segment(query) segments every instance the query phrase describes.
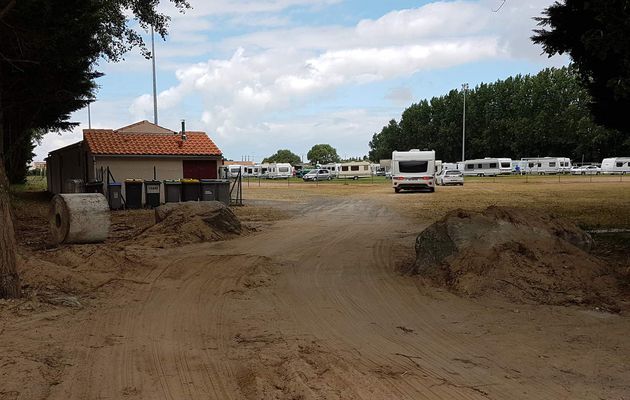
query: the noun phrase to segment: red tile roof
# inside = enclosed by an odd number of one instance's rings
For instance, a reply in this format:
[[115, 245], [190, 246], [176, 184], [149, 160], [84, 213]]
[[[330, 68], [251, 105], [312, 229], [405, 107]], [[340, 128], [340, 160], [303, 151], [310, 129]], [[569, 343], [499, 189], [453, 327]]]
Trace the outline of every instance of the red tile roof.
[[111, 155], [165, 155], [208, 156], [221, 156], [222, 152], [204, 132], [186, 132], [187, 140], [182, 141], [180, 134], [148, 133], [121, 133], [108, 129], [89, 129], [83, 131], [84, 140], [90, 152], [94, 154]]

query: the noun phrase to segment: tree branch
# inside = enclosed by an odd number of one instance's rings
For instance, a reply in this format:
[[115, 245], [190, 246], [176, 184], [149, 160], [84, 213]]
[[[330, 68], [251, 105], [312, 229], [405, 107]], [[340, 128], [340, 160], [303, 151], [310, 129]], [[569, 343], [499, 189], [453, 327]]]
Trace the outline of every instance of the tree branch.
[[6, 14], [11, 11], [11, 10], [16, 4], [16, 0], [10, 0], [8, 4], [1, 10], [0, 11], [0, 20], [4, 18]]

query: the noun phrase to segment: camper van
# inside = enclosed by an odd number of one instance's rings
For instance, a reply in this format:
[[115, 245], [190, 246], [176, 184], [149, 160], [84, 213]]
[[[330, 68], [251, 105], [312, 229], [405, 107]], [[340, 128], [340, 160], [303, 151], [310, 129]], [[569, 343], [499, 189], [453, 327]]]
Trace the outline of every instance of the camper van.
[[288, 163], [270, 163], [267, 170], [266, 179], [287, 179], [293, 175], [293, 170], [292, 166]]
[[394, 151], [392, 154], [392, 184], [395, 192], [398, 193], [402, 190], [416, 190], [421, 189], [428, 190], [432, 193], [435, 189], [435, 151], [421, 151], [417, 149], [413, 149], [409, 151]]
[[358, 161], [356, 162], [352, 162], [344, 163], [340, 164], [340, 170], [337, 176], [339, 178], [353, 179], [356, 180], [363, 177], [371, 177], [372, 174], [369, 162]]
[[243, 169], [243, 174], [242, 172], [243, 177], [257, 177], [260, 175], [260, 171], [261, 169], [260, 165], [254, 165], [252, 166], [245, 166]]
[[521, 168], [524, 173], [545, 175], [546, 174], [551, 174], [568, 173], [572, 167], [570, 159], [565, 157], [540, 157], [538, 158], [522, 158]]
[[508, 158], [486, 158], [482, 159], [465, 160], [464, 165], [463, 174], [466, 176], [487, 176], [508, 175], [512, 173], [512, 160]]
[[630, 157], [615, 157], [611, 158], [606, 158], [602, 160], [601, 169], [601, 174], [620, 174], [624, 175], [626, 174], [630, 174]]
[[332, 177], [336, 177], [338, 176], [341, 169], [341, 164], [337, 163], [330, 163], [328, 164], [324, 164], [320, 166], [321, 169], [325, 169], [329, 171], [331, 176]]

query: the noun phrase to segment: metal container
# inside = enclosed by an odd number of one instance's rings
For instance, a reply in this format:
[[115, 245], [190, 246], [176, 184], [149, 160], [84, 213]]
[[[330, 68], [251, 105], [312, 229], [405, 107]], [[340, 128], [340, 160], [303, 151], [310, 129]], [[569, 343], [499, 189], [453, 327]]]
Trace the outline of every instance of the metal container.
[[230, 184], [229, 180], [221, 179], [204, 179], [200, 181], [201, 191], [201, 197], [203, 201], [213, 201], [211, 200], [219, 201], [223, 203], [228, 207], [230, 203]]
[[64, 193], [84, 193], [85, 189], [84, 181], [81, 179], [67, 179], [65, 182], [64, 189]]
[[109, 182], [107, 188], [108, 188], [107, 193], [108, 194], [107, 199], [111, 210], [118, 210], [123, 207], [122, 198], [122, 184], [119, 182]]
[[165, 203], [174, 202], [180, 202], [182, 190], [182, 185], [180, 181], [172, 180], [164, 180], [165, 199]]
[[144, 180], [145, 196], [145, 205], [151, 208], [158, 207], [160, 205], [161, 183], [160, 181], [150, 180]]
[[126, 207], [129, 209], [138, 209], [142, 208], [143, 181], [139, 179], [128, 179], [124, 181], [125, 187]]

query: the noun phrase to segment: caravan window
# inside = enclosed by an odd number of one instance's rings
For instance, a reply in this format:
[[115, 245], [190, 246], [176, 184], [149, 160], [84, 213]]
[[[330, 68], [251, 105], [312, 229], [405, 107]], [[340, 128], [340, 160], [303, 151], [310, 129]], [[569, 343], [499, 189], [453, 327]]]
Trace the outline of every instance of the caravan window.
[[497, 168], [497, 163], [490, 163], [489, 167], [492, 168]]
[[351, 166], [351, 171], [357, 171], [359, 170], [359, 166]]
[[289, 172], [289, 168], [287, 167], [280, 167], [278, 168], [279, 172], [283, 172], [284, 173]]
[[428, 161], [399, 161], [399, 169], [401, 173], [420, 173], [427, 172], [428, 166]]
[[554, 167], [556, 166], [556, 162], [549, 162], [549, 167]]
[[474, 164], [467, 164], [466, 167], [466, 169], [473, 170], [474, 168]]
[[368, 170], [368, 166], [365, 166], [364, 164], [363, 168], [364, 170]]
[[530, 163], [528, 164], [529, 168], [533, 168], [534, 167], [534, 163]]
[[502, 168], [509, 168], [511, 167], [511, 163], [507, 162], [502, 162], [501, 165]]
[[477, 164], [477, 168], [482, 169], [482, 167], [483, 169], [482, 164]]
[[616, 165], [616, 167], [623, 167], [623, 162], [617, 162]]
[[342, 166], [342, 171], [348, 171], [348, 166]]

